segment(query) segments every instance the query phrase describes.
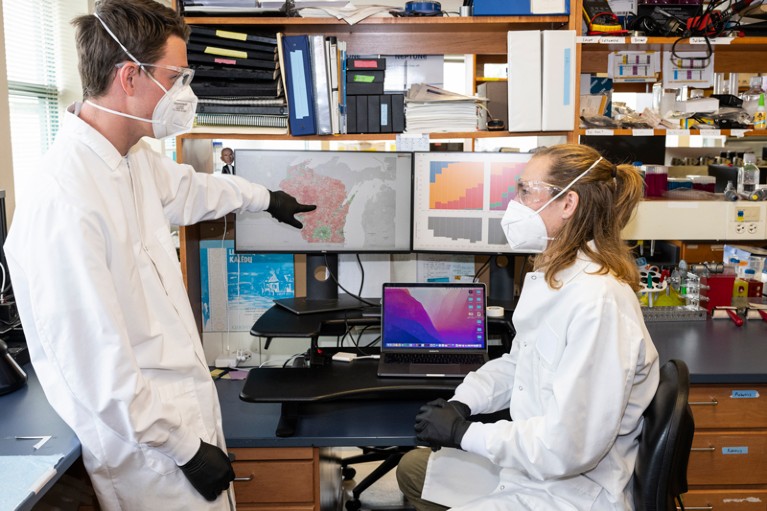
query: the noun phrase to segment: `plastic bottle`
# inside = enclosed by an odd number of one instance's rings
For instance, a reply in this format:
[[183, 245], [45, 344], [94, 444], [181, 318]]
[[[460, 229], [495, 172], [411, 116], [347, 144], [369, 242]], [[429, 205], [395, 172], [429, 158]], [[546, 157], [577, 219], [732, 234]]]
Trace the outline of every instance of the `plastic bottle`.
[[731, 201], [738, 201], [738, 196], [736, 190], [732, 183], [732, 181], [728, 181], [727, 185], [724, 190], [724, 196], [726, 200]]
[[759, 181], [759, 168], [756, 164], [756, 157], [754, 153], [746, 153], [743, 157], [743, 166], [739, 167], [738, 172], [738, 180], [737, 189], [738, 193], [748, 195], [752, 194], [754, 192]]
[[753, 117], [753, 125], [755, 130], [763, 130], [767, 128], [767, 110], [766, 112], [765, 107], [764, 92], [759, 97], [757, 109]]

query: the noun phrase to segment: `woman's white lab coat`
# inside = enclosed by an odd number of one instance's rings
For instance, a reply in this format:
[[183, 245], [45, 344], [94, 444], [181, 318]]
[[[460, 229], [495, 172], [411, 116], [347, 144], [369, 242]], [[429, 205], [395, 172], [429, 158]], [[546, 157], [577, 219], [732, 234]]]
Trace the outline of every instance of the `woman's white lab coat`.
[[81, 439], [83, 459], [104, 510], [197, 510], [230, 509], [226, 492], [211, 504], [203, 499], [176, 466], [187, 462], [197, 451], [201, 439], [225, 449], [218, 398], [207, 365], [170, 233], [170, 224], [187, 225], [240, 209], [259, 211], [269, 206], [268, 190], [233, 176], [223, 177], [195, 173], [189, 165], [179, 165], [140, 142], [124, 157], [101, 135], [70, 111], [65, 125], [35, 178], [34, 196], [20, 198], [6, 248], [16, 298], [35, 371], [52, 406]]
[[541, 272], [528, 273], [513, 321], [517, 333], [510, 353], [490, 362], [465, 378], [453, 397], [469, 406], [474, 414], [509, 408], [513, 421], [471, 425], [461, 443], [463, 450], [442, 449], [430, 457], [423, 497], [460, 510], [632, 510], [632, 476], [642, 424], [642, 413], [654, 396], [658, 382], [658, 355], [644, 324], [638, 300], [631, 288], [609, 275], [595, 275], [596, 265], [581, 254], [575, 264], [558, 275], [563, 286], [558, 290], [549, 288]]

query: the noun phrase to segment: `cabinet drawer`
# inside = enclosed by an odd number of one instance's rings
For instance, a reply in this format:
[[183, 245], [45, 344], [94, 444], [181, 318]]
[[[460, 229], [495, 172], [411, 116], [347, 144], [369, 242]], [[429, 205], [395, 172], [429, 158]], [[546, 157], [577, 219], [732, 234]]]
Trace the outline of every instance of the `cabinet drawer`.
[[732, 484], [736, 485], [753, 484], [767, 484], [767, 432], [709, 432], [696, 430], [690, 455], [688, 470], [688, 484], [693, 485], [718, 484]]
[[767, 428], [767, 385], [693, 385], [690, 390], [689, 401], [694, 418], [696, 429], [715, 428]]
[[686, 511], [767, 511], [767, 490], [692, 490], [682, 496]]
[[242, 461], [233, 463], [236, 478], [245, 478], [245, 481], [235, 481], [234, 486], [237, 502], [242, 504], [253, 503], [312, 503], [314, 499], [314, 489], [319, 484], [314, 478], [314, 464], [312, 460], [300, 461], [282, 461]]

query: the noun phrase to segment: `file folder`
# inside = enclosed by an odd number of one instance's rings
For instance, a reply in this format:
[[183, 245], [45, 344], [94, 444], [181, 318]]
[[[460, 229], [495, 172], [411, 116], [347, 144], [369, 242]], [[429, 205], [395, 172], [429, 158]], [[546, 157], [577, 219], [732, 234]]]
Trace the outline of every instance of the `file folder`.
[[189, 43], [198, 45], [209, 46], [238, 50], [271, 53], [275, 53], [276, 45], [248, 42], [244, 42], [225, 39], [215, 39], [202, 36], [198, 36], [193, 33], [189, 40]]
[[508, 31], [508, 132], [541, 131], [541, 114], [541, 32], [533, 29], [533, 31]]
[[322, 135], [327, 135], [332, 134], [332, 129], [330, 107], [330, 81], [328, 76], [325, 49], [325, 40], [323, 35], [311, 35], [309, 41], [311, 52], [311, 62], [315, 102], [314, 106], [315, 110], [315, 121], [317, 134]]
[[233, 68], [237, 67], [269, 69], [273, 70], [277, 68], [277, 64], [276, 60], [245, 59], [206, 54], [202, 53], [188, 52], [187, 57], [190, 64], [215, 65], [225, 66]]
[[380, 96], [376, 95], [368, 95], [368, 111], [367, 115], [368, 119], [368, 133], [381, 133], [381, 119], [380, 115], [381, 113]]
[[276, 45], [277, 43], [277, 37], [272, 35], [252, 34], [229, 30], [225, 30], [197, 25], [190, 25], [192, 34], [219, 39], [225, 40], [246, 41], [258, 43]]
[[380, 95], [380, 131], [383, 133], [392, 133], [392, 99], [391, 95]]
[[575, 50], [576, 38], [575, 31], [544, 31], [542, 41], [543, 54], [542, 107], [542, 131], [568, 131], [575, 128], [575, 80], [576, 54]]
[[312, 80], [312, 72], [309, 39], [308, 35], [285, 35], [281, 37], [285, 67], [285, 75], [289, 109], [289, 127], [292, 135], [313, 135], [317, 133], [315, 125], [314, 108], [315, 103]]
[[275, 61], [275, 55], [273, 51], [254, 51], [199, 44], [190, 41], [187, 45], [187, 51], [191, 54], [203, 54], [228, 58], [254, 60], [271, 61]]

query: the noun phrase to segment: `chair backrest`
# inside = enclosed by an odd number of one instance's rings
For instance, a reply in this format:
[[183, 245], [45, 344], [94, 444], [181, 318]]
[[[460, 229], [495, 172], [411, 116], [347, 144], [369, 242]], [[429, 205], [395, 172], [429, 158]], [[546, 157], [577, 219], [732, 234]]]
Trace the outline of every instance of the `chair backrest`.
[[670, 360], [661, 367], [659, 386], [652, 401], [644, 413], [644, 425], [639, 444], [639, 450], [634, 473], [634, 502], [636, 511], [671, 511], [676, 509], [674, 499], [687, 491], [687, 469], [694, 431], [694, 420], [688, 403], [689, 387], [689, 370], [682, 360]]

